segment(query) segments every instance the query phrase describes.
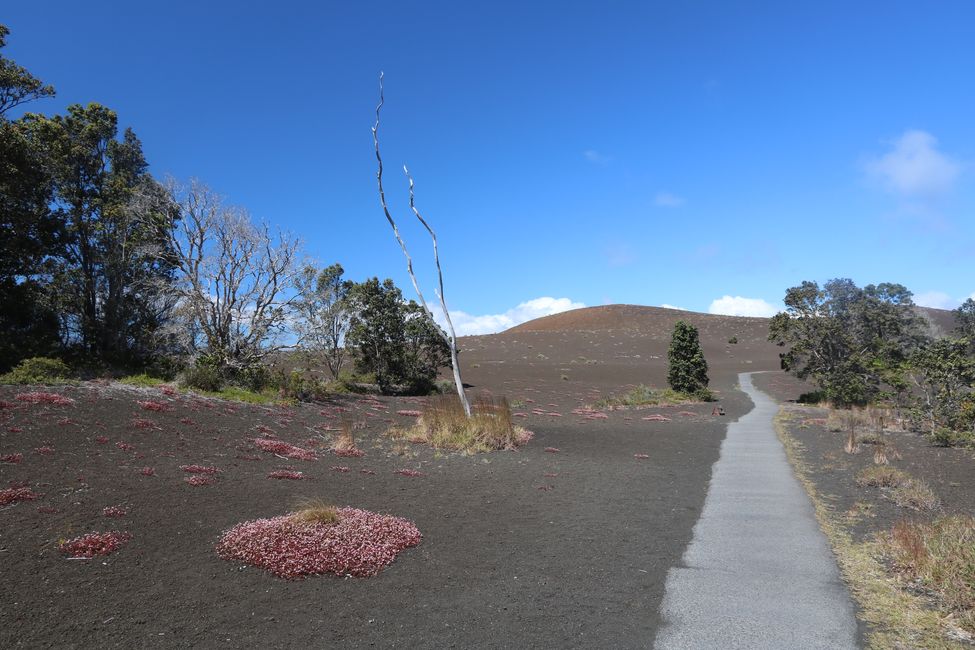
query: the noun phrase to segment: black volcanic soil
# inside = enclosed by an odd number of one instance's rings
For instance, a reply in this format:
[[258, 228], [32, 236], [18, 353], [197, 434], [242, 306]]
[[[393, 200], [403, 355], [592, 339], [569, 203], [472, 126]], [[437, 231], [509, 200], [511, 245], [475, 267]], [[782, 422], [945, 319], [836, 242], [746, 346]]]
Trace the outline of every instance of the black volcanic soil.
[[[0, 645], [6, 647], [340, 646], [345, 647], [646, 647], [652, 643], [667, 570], [678, 563], [702, 508], [711, 469], [728, 422], [747, 411], [751, 403], [735, 387], [738, 372], [777, 369], [777, 349], [765, 342], [766, 320], [698, 316], [713, 383], [727, 416], [712, 416], [712, 404], [606, 412], [606, 419], [589, 419], [572, 411], [638, 383], [664, 386], [667, 344], [673, 322], [688, 313], [626, 306], [626, 320], [608, 306], [586, 314], [585, 328], [535, 326], [462, 341], [465, 380], [479, 390], [507, 396], [535, 438], [520, 450], [466, 457], [384, 439], [380, 434], [391, 422], [409, 422], [398, 410], [420, 408], [420, 400], [407, 398], [345, 398], [327, 404], [263, 407], [102, 384], [53, 389], [77, 400], [70, 406], [26, 405], [14, 399], [23, 387], [0, 387], [0, 400], [13, 405], [0, 409], [0, 454], [24, 453], [20, 464], [0, 464], [0, 484], [25, 483], [45, 497], [0, 509], [0, 556], [5, 584], [0, 599]], [[425, 538], [374, 579], [314, 577], [292, 582], [221, 560], [212, 549], [221, 532], [240, 521], [286, 513], [300, 497], [314, 497], [413, 519]], [[133, 541], [111, 556], [88, 561], [66, 559], [57, 552], [57, 540], [111, 528], [131, 532]], [[318, 461], [285, 460], [252, 449], [261, 425], [289, 443], [317, 448]], [[361, 458], [335, 458], [325, 448], [342, 417], [359, 421], [358, 444], [367, 454]], [[179, 466], [196, 463], [222, 469], [214, 485], [191, 488]], [[268, 480], [267, 472], [289, 465], [306, 473], [310, 481]], [[124, 519], [104, 519], [102, 509], [117, 504], [129, 509]], [[165, 412], [145, 411], [137, 402], [150, 399], [167, 403]], [[415, 479], [393, 473], [400, 468], [418, 469], [426, 475]], [[139, 473], [146, 466], [155, 468], [155, 477]], [[669, 421], [642, 420], [655, 413]], [[49, 456], [33, 450], [52, 446]]]

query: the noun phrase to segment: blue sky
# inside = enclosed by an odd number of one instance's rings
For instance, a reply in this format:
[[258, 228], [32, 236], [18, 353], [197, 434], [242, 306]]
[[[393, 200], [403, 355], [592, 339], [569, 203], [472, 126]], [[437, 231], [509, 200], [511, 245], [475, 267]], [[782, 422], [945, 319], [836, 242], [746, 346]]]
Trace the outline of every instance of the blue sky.
[[466, 333], [497, 329], [529, 317], [570, 306], [630, 303], [763, 315], [780, 303], [786, 288], [807, 279], [850, 277], [859, 283], [902, 282], [925, 304], [950, 308], [975, 291], [975, 136], [971, 116], [975, 114], [975, 6], [968, 2], [878, 3], [685, 2], [303, 3], [147, 3], [91, 2], [9, 3], [1, 20], [12, 29], [5, 53], [57, 88], [59, 97], [30, 107], [51, 114], [71, 103], [97, 101], [118, 110], [121, 124], [135, 128], [157, 177], [199, 178], [251, 213], [303, 236], [308, 254], [322, 263], [342, 262], [350, 278], [391, 277], [411, 295], [405, 264], [378, 205], [371, 137], [379, 70], [386, 71], [386, 101], [381, 132], [388, 195], [431, 295], [433, 283], [429, 241], [409, 217], [407, 185], [398, 169], [406, 162], [416, 178], [418, 205], [439, 233], [449, 303]]

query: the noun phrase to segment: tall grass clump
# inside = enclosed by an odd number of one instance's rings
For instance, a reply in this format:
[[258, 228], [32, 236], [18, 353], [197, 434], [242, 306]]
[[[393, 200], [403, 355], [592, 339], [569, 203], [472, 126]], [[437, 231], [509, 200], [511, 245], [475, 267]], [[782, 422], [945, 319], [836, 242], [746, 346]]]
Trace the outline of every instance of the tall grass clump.
[[935, 595], [954, 616], [956, 622], [969, 633], [975, 633], [975, 518], [967, 515], [951, 515], [931, 522], [901, 521], [885, 536], [884, 546], [897, 572], [913, 585], [919, 584]]
[[435, 448], [474, 453], [516, 448], [531, 439], [531, 433], [513, 423], [510, 405], [506, 398], [478, 397], [473, 401], [471, 417], [467, 417], [458, 397], [454, 395], [440, 395], [429, 398], [414, 426], [406, 430], [393, 428], [389, 433], [394, 437], [428, 444]]
[[290, 514], [290, 518], [297, 523], [308, 524], [333, 524], [338, 522], [340, 517], [337, 507], [320, 498], [311, 498], [300, 501], [297, 505], [296, 509]]
[[621, 395], [616, 395], [597, 401], [594, 406], [598, 408], [616, 408], [646, 406], [671, 405], [692, 402], [708, 402], [714, 400], [714, 396], [707, 388], [703, 388], [691, 394], [679, 392], [669, 388], [660, 390], [641, 384]]

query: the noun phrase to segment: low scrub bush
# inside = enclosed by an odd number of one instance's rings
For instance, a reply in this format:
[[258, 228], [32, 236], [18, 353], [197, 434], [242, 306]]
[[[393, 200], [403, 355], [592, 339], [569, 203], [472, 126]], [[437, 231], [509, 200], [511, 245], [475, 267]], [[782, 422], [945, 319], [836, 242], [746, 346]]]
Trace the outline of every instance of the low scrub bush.
[[187, 369], [182, 376], [182, 383], [187, 387], [210, 392], [216, 392], [221, 390], [224, 386], [224, 379], [216, 366], [206, 363], [202, 363], [198, 361], [195, 365]]
[[406, 430], [394, 428], [388, 432], [391, 436], [428, 444], [435, 448], [473, 453], [516, 448], [531, 439], [531, 433], [513, 424], [511, 410], [506, 398], [495, 399], [481, 396], [473, 403], [471, 417], [467, 417], [457, 396], [442, 395], [430, 398], [415, 425]]
[[69, 557], [78, 558], [90, 558], [107, 555], [119, 549], [132, 539], [131, 533], [117, 531], [112, 531], [103, 533], [94, 532], [80, 537], [60, 542], [59, 547], [60, 551]]
[[928, 439], [935, 445], [943, 447], [969, 446], [975, 442], [975, 434], [971, 431], [959, 431], [944, 427], [939, 427], [928, 434]]
[[920, 511], [932, 511], [940, 507], [940, 500], [930, 487], [918, 479], [910, 479], [890, 490], [890, 497], [898, 506]]
[[59, 385], [73, 382], [69, 379], [71, 371], [68, 365], [59, 359], [43, 357], [35, 357], [22, 361], [8, 373], [0, 376], [0, 383], [7, 384], [20, 384]]
[[901, 521], [884, 537], [884, 547], [890, 558], [896, 571], [912, 585], [920, 585], [936, 596], [945, 608], [950, 611], [958, 624], [969, 633], [975, 633], [975, 518], [967, 515], [953, 515], [930, 522]]
[[857, 487], [897, 487], [909, 481], [910, 477], [902, 471], [888, 466], [878, 466], [866, 467], [858, 473], [855, 479]]
[[137, 375], [130, 375], [119, 380], [120, 383], [128, 385], [147, 388], [160, 386], [166, 383], [166, 381], [149, 375], [145, 373]]
[[714, 397], [711, 391], [704, 387], [691, 394], [678, 392], [669, 388], [660, 390], [642, 384], [621, 395], [612, 396], [596, 402], [595, 407], [600, 408], [614, 408], [644, 406], [652, 406], [714, 401]]

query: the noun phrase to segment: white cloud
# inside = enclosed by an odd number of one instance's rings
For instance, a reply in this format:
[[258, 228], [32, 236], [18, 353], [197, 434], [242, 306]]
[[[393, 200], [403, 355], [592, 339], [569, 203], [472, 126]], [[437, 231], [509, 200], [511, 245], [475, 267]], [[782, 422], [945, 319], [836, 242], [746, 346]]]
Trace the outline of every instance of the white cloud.
[[[572, 301], [568, 298], [539, 297], [522, 303], [500, 314], [474, 315], [461, 311], [450, 311], [451, 317], [455, 329], [458, 336], [476, 335], [496, 333], [533, 319], [574, 309], [586, 307], [584, 303]], [[444, 321], [441, 309], [432, 307], [436, 320], [443, 325]]]
[[938, 291], [930, 291], [914, 295], [914, 300], [915, 304], [925, 307], [948, 310], [952, 310], [957, 308], [968, 298], [975, 299], [975, 293], [965, 297], [960, 298], [956, 298], [944, 292]]
[[674, 208], [683, 206], [686, 202], [684, 198], [667, 191], [659, 191], [655, 197], [654, 202], [656, 206], [661, 207]]
[[884, 185], [889, 191], [906, 196], [932, 195], [943, 194], [951, 189], [961, 171], [961, 164], [937, 150], [937, 139], [925, 131], [909, 130], [891, 143], [892, 149], [882, 156], [868, 159], [863, 166], [868, 176]]
[[686, 308], [672, 305], [665, 303], [660, 305], [660, 307], [667, 309], [677, 310], [684, 311], [688, 311]]
[[779, 311], [776, 307], [762, 299], [726, 295], [713, 301], [710, 306], [708, 312], [714, 314], [736, 316], [763, 317], [771, 317]]
[[597, 165], [606, 166], [612, 161], [612, 157], [591, 149], [583, 152], [584, 157], [590, 162]]

